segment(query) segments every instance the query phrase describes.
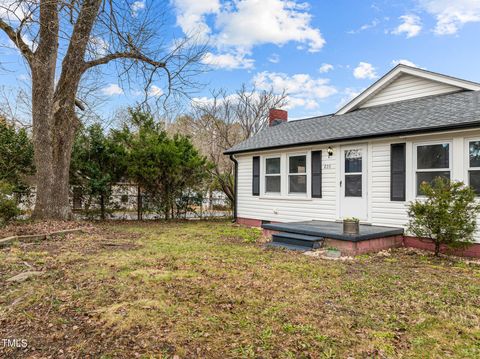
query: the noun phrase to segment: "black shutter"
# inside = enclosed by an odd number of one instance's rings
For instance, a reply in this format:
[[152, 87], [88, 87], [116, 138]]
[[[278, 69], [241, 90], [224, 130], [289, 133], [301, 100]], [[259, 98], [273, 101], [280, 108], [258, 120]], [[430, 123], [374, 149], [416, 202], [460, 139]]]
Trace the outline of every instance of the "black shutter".
[[259, 196], [260, 192], [260, 157], [258, 156], [254, 156], [253, 159], [252, 183], [252, 195], [255, 196]]
[[311, 194], [312, 198], [322, 198], [322, 151], [312, 151], [311, 156], [311, 174], [312, 178], [311, 185]]
[[405, 150], [406, 146], [405, 143], [400, 143], [396, 144], [391, 144], [391, 184], [390, 189], [391, 197], [391, 201], [405, 201], [406, 177], [406, 154]]

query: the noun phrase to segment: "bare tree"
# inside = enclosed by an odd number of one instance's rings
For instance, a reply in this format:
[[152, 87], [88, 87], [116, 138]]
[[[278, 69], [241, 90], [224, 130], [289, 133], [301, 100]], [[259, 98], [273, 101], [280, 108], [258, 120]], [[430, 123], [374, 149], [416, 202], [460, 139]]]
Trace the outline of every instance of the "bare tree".
[[223, 191], [233, 204], [234, 198], [233, 167], [232, 162], [222, 152], [257, 133], [268, 125], [269, 109], [274, 108], [281, 108], [285, 106], [287, 96], [285, 92], [277, 94], [272, 89], [260, 91], [254, 88], [249, 90], [244, 84], [240, 89], [233, 94], [229, 94], [224, 90], [213, 91], [209, 100], [193, 103], [193, 115], [178, 119], [175, 130], [190, 134], [195, 144], [215, 165], [212, 174]]
[[0, 117], [8, 118], [15, 126], [20, 127], [27, 128], [31, 128], [31, 124], [29, 119], [31, 116], [30, 109], [28, 105], [30, 102], [28, 93], [26, 93], [24, 89], [16, 89], [14, 90], [1, 85], [0, 90]]
[[157, 81], [165, 86], [163, 99], [184, 92], [192, 85], [190, 78], [200, 70], [197, 66], [205, 50], [189, 37], [173, 42], [167, 40], [161, 30], [164, 24], [163, 17], [167, 5], [151, 1], [146, 3], [141, 13], [133, 1], [121, 0], [14, 0], [0, 3], [0, 28], [17, 48], [28, 66], [31, 77], [31, 92], [32, 118], [37, 184], [37, 198], [33, 215], [38, 218], [64, 219], [69, 217], [70, 211], [68, 200], [70, 159], [75, 133], [80, 124], [77, 110], [85, 108], [85, 103], [78, 98], [79, 88], [86, 74], [100, 70], [101, 66], [114, 62], [121, 79], [129, 85], [143, 78], [147, 95], [153, 83]]

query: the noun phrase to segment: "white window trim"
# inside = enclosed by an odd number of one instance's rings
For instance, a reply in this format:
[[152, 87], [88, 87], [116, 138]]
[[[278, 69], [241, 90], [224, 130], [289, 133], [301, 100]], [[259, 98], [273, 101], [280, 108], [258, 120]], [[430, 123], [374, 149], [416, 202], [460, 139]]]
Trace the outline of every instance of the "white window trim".
[[[475, 137], [471, 138], [465, 138], [465, 147], [464, 145], [465, 151], [465, 162], [466, 160], [465, 167], [465, 171], [464, 175], [465, 181], [463, 182], [470, 186], [470, 176], [469, 172], [472, 170], [480, 170], [480, 166], [478, 167], [471, 167], [470, 164], [470, 151], [469, 153], [470, 146], [470, 142], [480, 141], [480, 137]], [[480, 194], [477, 194], [477, 197], [480, 197]]]
[[[261, 162], [262, 162], [262, 176], [260, 180], [261, 182], [261, 194], [265, 196], [281, 196], [282, 190], [283, 181], [282, 176], [283, 161], [282, 159], [283, 155], [280, 154], [276, 155], [264, 156]], [[267, 192], [266, 189], [266, 179], [267, 175], [269, 177], [280, 177], [280, 192]], [[266, 171], [266, 163], [268, 159], [276, 159], [276, 158], [280, 159], [280, 170], [278, 174], [267, 174]]]
[[[301, 153], [291, 153], [287, 154], [286, 163], [286, 185], [287, 189], [286, 190], [289, 197], [310, 198], [310, 194], [309, 190], [311, 189], [310, 183], [311, 179], [310, 167], [311, 169], [309, 154], [308, 152], [303, 152]], [[302, 193], [294, 192], [290, 192], [290, 176], [306, 176], [306, 192]], [[299, 156], [305, 156], [306, 160], [306, 167], [304, 173], [290, 173], [290, 157], [297, 157]]]
[[[261, 175], [260, 182], [260, 199], [294, 200], [307, 201], [312, 200], [311, 195], [311, 151], [304, 151], [300, 152], [284, 153], [270, 154], [261, 156], [261, 167], [260, 171]], [[307, 193], [289, 193], [289, 185], [288, 181], [289, 171], [289, 157], [294, 156], [306, 156], [306, 171], [305, 175], [307, 176]], [[281, 184], [280, 186], [281, 192], [266, 192], [266, 172], [266, 160], [272, 158], [280, 158], [280, 178]], [[270, 175], [271, 176], [278, 176], [278, 174]], [[298, 175], [304, 175], [303, 173]]]
[[[450, 172], [450, 179], [452, 179], [452, 173], [453, 151], [453, 142], [450, 138], [449, 140], [439, 140], [423, 142], [414, 143], [413, 158], [414, 182], [413, 180], [414, 191], [415, 197], [420, 198], [426, 197], [417, 193], [417, 172], [443, 172], [447, 171]], [[447, 143], [449, 146], [449, 168], [431, 169], [418, 169], [417, 158], [417, 149], [419, 146], [438, 145], [442, 145]]]

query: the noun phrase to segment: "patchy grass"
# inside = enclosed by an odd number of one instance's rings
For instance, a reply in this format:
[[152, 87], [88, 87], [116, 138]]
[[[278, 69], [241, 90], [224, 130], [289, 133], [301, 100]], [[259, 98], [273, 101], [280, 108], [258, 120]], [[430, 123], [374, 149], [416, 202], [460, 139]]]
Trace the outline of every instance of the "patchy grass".
[[[225, 222], [202, 222], [107, 224], [86, 234], [35, 244], [21, 245], [0, 251], [0, 338], [26, 338], [29, 345], [27, 349], [0, 349], [0, 356], [59, 357], [174, 357], [268, 357], [277, 358], [310, 357], [314, 358], [371, 357], [480, 357], [480, 266], [397, 250], [390, 256], [361, 256], [353, 261], [339, 262], [322, 260], [295, 253], [262, 248], [259, 230], [239, 227]], [[33, 268], [46, 274], [21, 283], [6, 283], [4, 279]]]

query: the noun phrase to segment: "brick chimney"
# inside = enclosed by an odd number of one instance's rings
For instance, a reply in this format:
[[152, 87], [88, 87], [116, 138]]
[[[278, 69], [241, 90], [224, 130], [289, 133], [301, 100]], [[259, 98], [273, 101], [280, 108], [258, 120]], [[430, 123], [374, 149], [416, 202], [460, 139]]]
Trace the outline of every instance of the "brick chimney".
[[272, 108], [269, 112], [269, 127], [271, 127], [287, 121], [288, 119], [288, 112], [284, 110]]

